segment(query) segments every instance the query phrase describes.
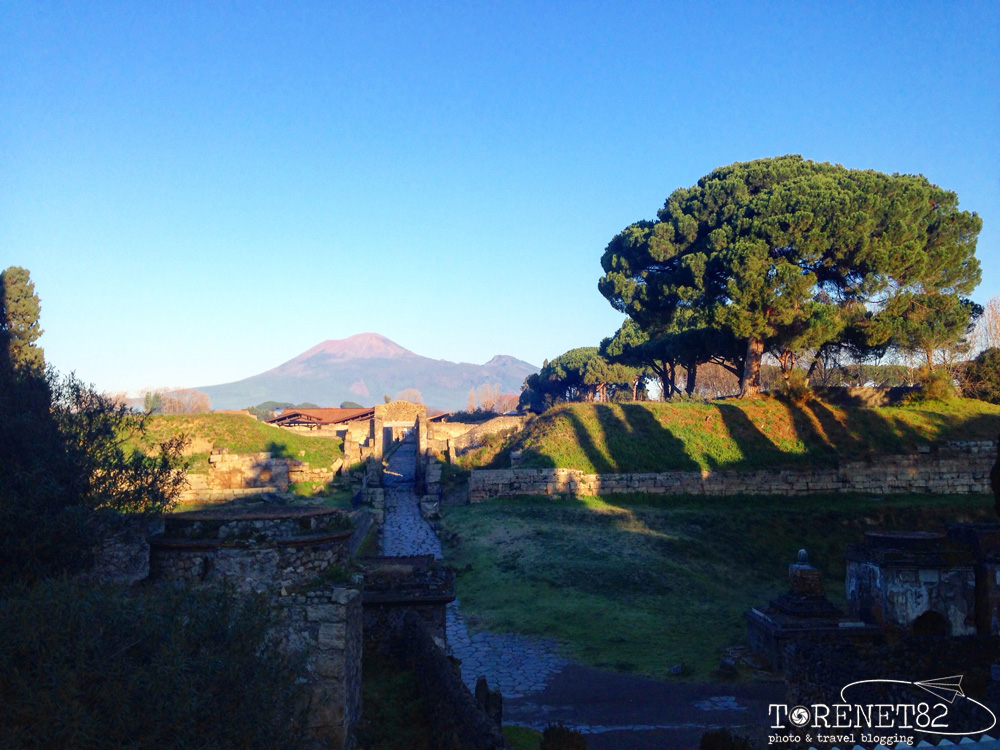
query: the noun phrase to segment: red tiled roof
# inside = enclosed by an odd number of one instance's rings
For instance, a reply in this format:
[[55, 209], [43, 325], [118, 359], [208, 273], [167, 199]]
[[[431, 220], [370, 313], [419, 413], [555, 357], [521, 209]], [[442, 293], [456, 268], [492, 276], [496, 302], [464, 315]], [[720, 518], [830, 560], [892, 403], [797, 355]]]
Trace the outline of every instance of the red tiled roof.
[[271, 424], [278, 424], [291, 422], [310, 423], [319, 425], [328, 424], [338, 424], [355, 420], [371, 418], [374, 414], [374, 408], [305, 408], [301, 409], [287, 409], [279, 416], [266, 421]]

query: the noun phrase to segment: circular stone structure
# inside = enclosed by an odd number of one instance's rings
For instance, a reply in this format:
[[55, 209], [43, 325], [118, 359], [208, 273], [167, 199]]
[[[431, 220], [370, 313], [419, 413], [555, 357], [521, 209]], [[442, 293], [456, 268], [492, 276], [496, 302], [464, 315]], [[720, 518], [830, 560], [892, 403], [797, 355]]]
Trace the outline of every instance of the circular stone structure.
[[338, 509], [296, 506], [269, 506], [257, 507], [235, 506], [176, 513], [166, 517], [163, 532], [150, 538], [150, 578], [157, 580], [173, 580], [194, 583], [231, 583], [239, 590], [276, 593], [311, 584], [330, 567], [347, 563], [353, 524], [349, 513]]

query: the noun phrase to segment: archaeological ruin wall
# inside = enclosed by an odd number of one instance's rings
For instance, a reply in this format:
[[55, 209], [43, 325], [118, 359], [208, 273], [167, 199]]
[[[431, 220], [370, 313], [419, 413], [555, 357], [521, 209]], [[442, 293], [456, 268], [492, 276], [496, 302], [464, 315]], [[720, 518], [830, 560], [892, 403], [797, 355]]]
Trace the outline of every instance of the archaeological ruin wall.
[[997, 450], [997, 441], [954, 441], [911, 455], [880, 456], [870, 461], [845, 462], [834, 468], [798, 468], [749, 471], [725, 471], [595, 474], [572, 469], [536, 469], [472, 470], [469, 482], [469, 501], [476, 502], [492, 498], [526, 495], [558, 495], [581, 496], [637, 492], [653, 494], [727, 495], [756, 494], [801, 495], [817, 493], [908, 494], [936, 493], [959, 494], [986, 494], [990, 492], [990, 472]]

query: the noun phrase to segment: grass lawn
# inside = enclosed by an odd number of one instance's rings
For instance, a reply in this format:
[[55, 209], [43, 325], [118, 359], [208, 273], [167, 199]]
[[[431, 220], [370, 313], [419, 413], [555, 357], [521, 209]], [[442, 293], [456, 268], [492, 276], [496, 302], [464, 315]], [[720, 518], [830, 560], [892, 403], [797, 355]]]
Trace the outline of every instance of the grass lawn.
[[623, 404], [565, 404], [536, 417], [507, 447], [489, 446], [463, 459], [463, 467], [508, 468], [510, 450], [521, 450], [523, 468], [562, 467], [598, 473], [686, 470], [756, 469], [780, 466], [831, 466], [839, 460], [884, 454], [913, 452], [917, 446], [937, 441], [995, 439], [1000, 430], [1000, 406], [969, 399], [876, 409], [833, 406], [815, 399], [799, 407], [777, 397], [752, 400], [729, 399], [709, 403], [687, 402], [646, 402]]
[[570, 656], [595, 666], [665, 678], [672, 666], [683, 662], [691, 679], [708, 679], [725, 647], [746, 644], [744, 611], [763, 604], [787, 589], [787, 569], [801, 547], [808, 550], [811, 562], [822, 570], [828, 595], [838, 606], [844, 606], [844, 548], [872, 528], [939, 529], [952, 522], [995, 520], [991, 498], [984, 496], [896, 496], [880, 499], [852, 496], [722, 498], [615, 495], [608, 498], [553, 499], [535, 497], [497, 500], [448, 509], [443, 524], [458, 540], [445, 548], [446, 560], [458, 569], [458, 593], [471, 628], [548, 636], [566, 644]]
[[539, 750], [542, 739], [542, 732], [525, 727], [505, 724], [502, 728], [503, 735], [508, 740], [515, 750]]
[[213, 449], [227, 449], [233, 453], [270, 452], [275, 455], [299, 458], [314, 467], [328, 467], [338, 458], [342, 457], [341, 442], [337, 438], [302, 435], [257, 421], [248, 415], [210, 413], [191, 415], [158, 415], [150, 418], [143, 443], [148, 446], [183, 433], [190, 439], [189, 471], [196, 473], [208, 473], [208, 453]]

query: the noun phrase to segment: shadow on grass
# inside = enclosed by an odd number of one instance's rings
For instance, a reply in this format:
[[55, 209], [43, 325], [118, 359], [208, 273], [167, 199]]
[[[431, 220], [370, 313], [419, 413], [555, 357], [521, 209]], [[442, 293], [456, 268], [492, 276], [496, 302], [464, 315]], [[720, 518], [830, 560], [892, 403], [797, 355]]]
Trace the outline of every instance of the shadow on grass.
[[855, 431], [859, 429], [860, 425], [852, 424], [848, 417], [843, 424], [828, 406], [817, 400], [810, 400], [806, 405], [810, 412], [815, 416], [826, 437], [826, 441], [838, 454], [854, 456], [866, 452], [865, 442]]
[[634, 448], [631, 442], [637, 438], [641, 441], [644, 457], [640, 471], [657, 471], [663, 456], [671, 456], [670, 465], [681, 471], [698, 471], [700, 467], [687, 452], [683, 441], [675, 436], [673, 432], [659, 422], [645, 406], [634, 404], [623, 404], [620, 409], [631, 432], [631, 441], [615, 441], [612, 459], [621, 461], [628, 452]]
[[707, 455], [706, 459], [713, 470], [725, 469], [754, 468], [787, 463], [788, 455], [777, 447], [753, 422], [741, 408], [730, 404], [718, 403], [716, 407], [731, 438], [737, 445], [742, 456], [742, 460], [727, 464], [722, 464]]
[[461, 570], [458, 594], [486, 624], [555, 638], [568, 644], [576, 657], [591, 664], [667, 677], [671, 666], [683, 660], [698, 678], [705, 678], [718, 663], [720, 648], [745, 642], [743, 611], [787, 590], [787, 570], [801, 548], [807, 548], [811, 562], [820, 569], [825, 590], [838, 605], [844, 606], [844, 547], [872, 528], [939, 530], [956, 520], [976, 522], [990, 517], [991, 506], [984, 498], [911, 496], [875, 502], [865, 496], [826, 495], [804, 499], [773, 496], [746, 498], [662, 498], [639, 495], [605, 497], [611, 508], [547, 496], [496, 501], [454, 510], [443, 522], [462, 539], [447, 554]]
[[596, 446], [590, 433], [585, 425], [576, 412], [572, 411], [565, 411], [576, 437], [579, 445], [597, 473], [614, 473], [618, 467]]
[[273, 441], [270, 441], [265, 447], [264, 451], [270, 453], [272, 458], [293, 458], [286, 444]]

